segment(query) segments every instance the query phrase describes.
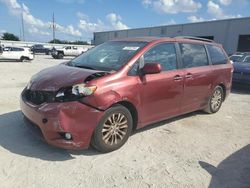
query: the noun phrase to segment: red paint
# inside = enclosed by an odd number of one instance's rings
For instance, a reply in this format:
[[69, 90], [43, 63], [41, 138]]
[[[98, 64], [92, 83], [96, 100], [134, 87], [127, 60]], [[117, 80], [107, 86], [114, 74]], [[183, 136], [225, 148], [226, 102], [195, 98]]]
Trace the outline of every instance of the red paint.
[[[227, 96], [231, 88], [232, 66], [230, 63], [216, 66], [211, 65], [200, 67], [184, 69], [162, 72], [160, 65], [148, 65], [144, 68], [147, 73], [160, 72], [156, 74], [147, 74], [143, 76], [129, 76], [128, 73], [132, 66], [138, 59], [142, 55], [154, 45], [164, 42], [184, 42], [206, 44], [205, 42], [176, 38], [142, 38], [138, 39], [127, 39], [134, 41], [145, 41], [150, 42], [140, 51], [124, 66], [119, 71], [91, 81], [86, 84], [91, 85], [96, 85], [97, 89], [93, 95], [84, 98], [79, 102], [47, 103], [39, 105], [32, 105], [23, 98], [21, 98], [21, 107], [22, 111], [26, 117], [40, 128], [46, 141], [53, 145], [68, 149], [86, 148], [89, 146], [93, 132], [99, 121], [106, 109], [119, 102], [126, 101], [130, 103], [136, 108], [138, 116], [138, 123], [136, 127], [139, 128], [152, 123], [189, 112], [205, 108], [209, 97], [215, 86], [222, 84], [225, 88]], [[71, 67], [62, 64], [40, 72], [32, 78], [30, 89], [35, 90], [57, 91], [61, 88], [83, 82], [87, 77], [98, 71]], [[72, 141], [67, 141], [58, 133], [67, 132], [72, 133], [73, 137]], [[44, 118], [48, 119], [47, 123], [41, 122]]]
[[142, 69], [142, 71], [144, 75], [149, 74], [155, 74], [160, 73], [162, 69], [161, 70], [161, 65], [157, 63], [147, 63]]

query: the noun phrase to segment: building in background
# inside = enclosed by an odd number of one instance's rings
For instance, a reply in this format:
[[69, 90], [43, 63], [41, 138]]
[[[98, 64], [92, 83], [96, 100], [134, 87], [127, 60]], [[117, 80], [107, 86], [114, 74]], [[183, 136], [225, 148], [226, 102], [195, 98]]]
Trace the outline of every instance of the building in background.
[[222, 20], [208, 21], [204, 22], [183, 24], [152, 27], [133, 29], [112, 31], [98, 32], [94, 32], [94, 46], [110, 40], [131, 37], [155, 36], [162, 37], [188, 36], [192, 36], [205, 38], [210, 39], [222, 44], [227, 53], [230, 54], [240, 51], [244, 52], [246, 51], [250, 51], [250, 17], [243, 18], [238, 18]]

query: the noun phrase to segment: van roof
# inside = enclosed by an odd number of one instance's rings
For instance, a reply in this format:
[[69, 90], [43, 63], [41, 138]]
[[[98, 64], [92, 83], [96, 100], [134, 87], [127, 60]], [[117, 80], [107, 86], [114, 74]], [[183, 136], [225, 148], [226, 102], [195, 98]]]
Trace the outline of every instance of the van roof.
[[210, 43], [216, 44], [213, 40], [202, 38], [195, 37], [189, 36], [179, 36], [175, 37], [135, 37], [119, 39], [111, 40], [114, 41], [126, 41], [143, 42], [162, 42], [166, 41], [173, 42], [187, 42], [204, 43]]

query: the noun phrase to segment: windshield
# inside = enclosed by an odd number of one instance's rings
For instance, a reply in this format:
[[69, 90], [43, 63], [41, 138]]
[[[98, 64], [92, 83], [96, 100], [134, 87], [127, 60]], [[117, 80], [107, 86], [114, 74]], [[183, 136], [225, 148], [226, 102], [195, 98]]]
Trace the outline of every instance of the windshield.
[[108, 71], [116, 71], [118, 70], [124, 65], [143, 47], [148, 43], [144, 42], [122, 41], [114, 41], [110, 42], [107, 42], [95, 47], [72, 60], [68, 65], [78, 67]]
[[250, 55], [248, 56], [246, 56], [243, 60], [244, 63], [250, 63]]
[[235, 61], [233, 62], [238, 61], [243, 57], [239, 55], [234, 55], [230, 57], [230, 60]]
[[250, 59], [249, 60], [250, 55], [248, 54], [247, 54], [243, 56], [238, 60], [238, 62], [245, 63], [249, 63]]

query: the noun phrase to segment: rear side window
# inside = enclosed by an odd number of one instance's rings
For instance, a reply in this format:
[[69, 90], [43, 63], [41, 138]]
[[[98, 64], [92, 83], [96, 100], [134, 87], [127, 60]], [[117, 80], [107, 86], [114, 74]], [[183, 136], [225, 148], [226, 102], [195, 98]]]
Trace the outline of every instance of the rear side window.
[[180, 45], [182, 60], [182, 64], [183, 68], [188, 68], [195, 67], [206, 66], [209, 64], [205, 47], [204, 48], [204, 45], [193, 44], [184, 43], [180, 44]]
[[227, 58], [225, 54], [222, 50], [222, 49], [216, 46], [211, 45], [207, 45], [208, 52], [209, 54], [213, 65], [226, 64], [227, 62]]
[[177, 60], [175, 46], [173, 43], [164, 43], [153, 47], [149, 51], [144, 54], [144, 59], [145, 63], [160, 63], [162, 68], [162, 71], [165, 71], [177, 69]]
[[12, 51], [24, 51], [24, 49], [22, 48], [18, 48], [14, 47], [13, 46]]

